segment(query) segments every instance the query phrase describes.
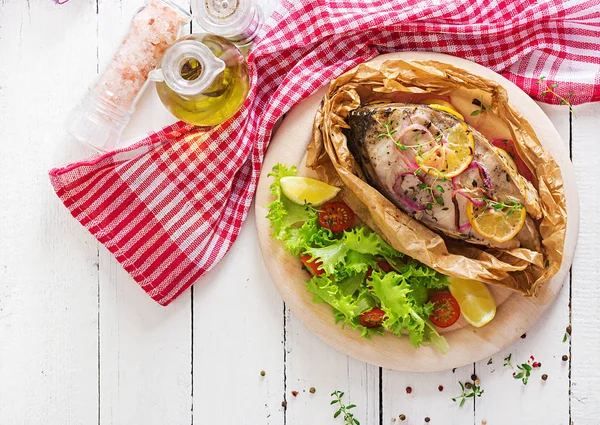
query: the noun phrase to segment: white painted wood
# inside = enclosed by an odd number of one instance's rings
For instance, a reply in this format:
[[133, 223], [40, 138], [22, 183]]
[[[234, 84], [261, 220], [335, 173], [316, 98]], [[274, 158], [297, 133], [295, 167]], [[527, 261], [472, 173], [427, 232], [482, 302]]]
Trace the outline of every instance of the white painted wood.
[[573, 119], [573, 158], [582, 198], [581, 223], [586, 232], [581, 236], [572, 271], [572, 325], [573, 329], [571, 370], [572, 390], [571, 409], [573, 422], [577, 425], [597, 425], [600, 421], [600, 269], [600, 145], [599, 141], [600, 129], [600, 102], [576, 107], [577, 118]]
[[[565, 425], [569, 424], [568, 388], [569, 384], [568, 367], [561, 359], [562, 354], [569, 351], [569, 340], [563, 344], [562, 340], [569, 321], [569, 279], [568, 276], [563, 287], [553, 304], [539, 322], [528, 331], [525, 339], [521, 339], [491, 358], [493, 363], [488, 366], [486, 359], [476, 363], [475, 370], [485, 392], [483, 396], [476, 401], [475, 424], [479, 424], [484, 418], [488, 423], [513, 424], [524, 424]], [[551, 106], [539, 103], [560, 134], [565, 145], [569, 148], [569, 111], [567, 107]], [[512, 377], [513, 370], [503, 366], [503, 359], [512, 353], [512, 365], [526, 362], [532, 354], [536, 361], [542, 362], [542, 367], [533, 371], [526, 386]], [[544, 382], [541, 378], [542, 374], [548, 374], [548, 380]]]
[[[261, 424], [278, 425], [283, 423], [284, 365], [283, 303], [269, 279], [257, 244], [253, 212], [251, 212], [247, 223], [243, 228], [236, 243], [218, 266], [198, 281], [193, 288], [194, 326], [194, 348], [193, 352], [194, 368], [194, 423], [243, 424], [252, 425]], [[265, 371], [264, 377], [259, 373]]]
[[[100, 327], [99, 367], [100, 375], [100, 424], [187, 424], [192, 422], [192, 326], [191, 293], [187, 292], [167, 308], [159, 306], [145, 294], [102, 245], [100, 251], [99, 313]], [[98, 3], [98, 59], [100, 72], [111, 57], [129, 26], [132, 17], [144, 2], [137, 0], [123, 0], [118, 2], [102, 1]], [[152, 130], [175, 121], [163, 107], [153, 90], [146, 90], [141, 108], [128, 127], [126, 135], [138, 137]], [[94, 77], [87, 77], [88, 84], [92, 82]]]
[[[424, 418], [429, 417], [432, 424], [457, 425], [473, 424], [474, 414], [474, 403], [472, 399], [466, 402], [463, 407], [459, 407], [459, 402], [453, 402], [451, 398], [460, 395], [461, 391], [458, 382], [468, 382], [473, 372], [473, 364], [453, 370], [427, 373], [402, 372], [390, 370], [384, 370], [383, 381], [384, 402], [383, 407], [383, 424], [390, 424], [393, 417], [398, 423], [419, 424], [424, 423]], [[402, 413], [407, 419], [404, 423], [398, 420]], [[408, 386], [412, 391], [409, 395], [406, 390]], [[441, 392], [439, 388], [440, 384], [443, 388]]]
[[[287, 425], [299, 425], [323, 423], [333, 423], [333, 415], [338, 408], [330, 405], [332, 391], [340, 390], [345, 393], [343, 400], [346, 405], [357, 404], [357, 408], [350, 410], [363, 425], [379, 425], [379, 368], [354, 359], [333, 349], [311, 332], [287, 308], [286, 313], [286, 377]], [[310, 394], [310, 387], [315, 387], [316, 393]], [[292, 391], [298, 391], [297, 397], [293, 396]]]
[[[48, 168], [87, 156], [89, 151], [62, 138], [63, 119], [96, 75], [98, 45], [101, 62], [107, 60], [141, 1], [98, 0], [100, 15], [96, 15], [96, 0], [71, 0], [61, 7], [48, 0], [0, 0], [0, 139], [3, 149], [0, 159], [0, 383], [0, 424], [190, 424], [193, 411], [194, 423], [299, 424], [342, 424], [342, 419], [333, 420], [328, 394], [334, 389], [345, 390], [347, 399], [357, 403], [357, 418], [364, 424], [379, 423], [379, 370], [348, 359], [319, 341], [290, 315], [286, 315], [285, 368], [288, 408], [285, 418], [281, 402], [284, 396], [284, 356], [283, 305], [265, 271], [257, 244], [252, 214], [233, 250], [216, 269], [203, 278], [194, 289], [194, 395], [192, 401], [192, 315], [191, 290], [165, 309], [154, 304], [85, 229], [72, 219], [51, 190], [46, 175]], [[577, 107], [578, 118], [573, 120], [573, 156], [583, 204], [579, 247], [573, 267], [572, 418], [575, 425], [597, 424], [600, 416], [600, 358], [598, 267], [600, 212], [598, 203], [600, 104]], [[477, 364], [485, 394], [476, 404], [475, 424], [537, 423], [568, 424], [569, 397], [565, 392], [569, 365], [561, 362], [562, 339], [568, 293], [564, 288], [551, 311], [527, 336], [493, 359], [493, 365]], [[453, 372], [421, 374], [383, 371], [383, 424], [391, 424], [391, 418], [404, 412], [410, 424], [421, 424], [424, 416], [430, 416], [433, 424], [473, 424], [472, 407], [458, 408], [448, 399], [456, 393], [456, 380], [467, 378], [471, 371], [469, 366]], [[172, 122], [150, 88], [145, 94], [125, 135], [132, 137]], [[520, 359], [531, 352], [544, 364], [539, 373], [549, 373], [549, 380], [542, 386], [535, 374], [526, 388], [501, 371], [502, 356], [509, 352]], [[544, 108], [564, 136], [566, 121], [551, 108]], [[223, 306], [233, 313], [220, 328], [212, 323], [222, 314]], [[404, 391], [407, 384], [414, 389], [410, 398]], [[289, 392], [294, 388], [301, 392], [295, 400]], [[266, 12], [276, 0], [266, 0]], [[312, 385], [317, 389], [314, 396], [307, 391]], [[436, 392], [439, 384], [445, 385], [442, 393]], [[98, 388], [98, 358], [101, 368]]]
[[51, 190], [46, 171], [58, 163], [71, 161], [83, 154], [83, 150], [66, 142], [62, 134], [62, 124], [73, 100], [72, 90], [82, 86], [83, 74], [93, 75], [95, 69], [95, 25], [95, 4], [91, 1], [79, 1], [61, 9], [46, 0], [0, 2], [0, 140], [2, 147], [0, 158], [0, 308], [0, 423], [9, 425], [58, 424], [82, 424], [97, 421], [97, 244], [94, 238], [72, 218]]

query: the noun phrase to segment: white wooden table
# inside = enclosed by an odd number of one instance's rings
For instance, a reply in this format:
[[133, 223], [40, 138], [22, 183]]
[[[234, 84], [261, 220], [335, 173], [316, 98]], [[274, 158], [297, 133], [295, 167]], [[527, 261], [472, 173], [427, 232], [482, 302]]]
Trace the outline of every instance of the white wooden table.
[[[356, 404], [356, 417], [365, 425], [400, 423], [421, 424], [430, 416], [432, 424], [500, 424], [588, 425], [600, 424], [600, 103], [577, 106], [575, 119], [566, 108], [542, 105], [571, 149], [581, 196], [581, 234], [571, 275], [552, 309], [525, 338], [490, 359], [452, 371], [424, 374], [394, 372], [361, 363], [338, 353], [312, 335], [289, 313], [270, 281], [259, 253], [252, 212], [233, 248], [220, 265], [166, 309], [155, 304], [122, 269], [103, 246], [69, 215], [52, 191], [46, 173], [51, 167], [87, 156], [90, 152], [65, 140], [62, 121], [109, 58], [139, 4], [140, 0], [72, 0], [61, 7], [48, 0], [0, 0], [0, 325], [0, 425], [75, 424], [278, 424], [296, 425], [344, 423], [341, 418], [334, 420], [329, 393], [338, 389], [346, 392], [346, 399]], [[126, 134], [130, 138], [173, 121], [150, 88], [146, 93]], [[531, 354], [543, 365], [524, 387], [502, 363], [510, 352], [514, 363], [524, 362]], [[461, 408], [449, 398], [460, 393], [458, 382], [467, 380], [476, 372], [486, 393]], [[573, 337], [562, 343], [565, 327], [572, 324]], [[268, 14], [277, 0], [263, 0], [264, 9]], [[402, 413], [408, 418], [404, 423], [396, 419]]]

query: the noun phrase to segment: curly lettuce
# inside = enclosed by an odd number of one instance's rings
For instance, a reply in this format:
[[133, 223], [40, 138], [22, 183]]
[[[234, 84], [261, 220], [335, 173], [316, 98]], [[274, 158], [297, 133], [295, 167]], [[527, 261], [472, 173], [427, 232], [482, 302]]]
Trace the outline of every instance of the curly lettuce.
[[[418, 347], [422, 344], [430, 344], [443, 353], [447, 352], [448, 346], [443, 336], [439, 335], [428, 319], [433, 307], [428, 301], [429, 291], [443, 288], [448, 285], [447, 278], [432, 269], [404, 255], [392, 247], [380, 236], [364, 225], [356, 226], [345, 231], [336, 233], [320, 226], [318, 220], [318, 210], [309, 204], [299, 205], [286, 198], [281, 189], [280, 181], [282, 177], [296, 175], [296, 168], [277, 164], [269, 175], [275, 179], [270, 188], [275, 200], [267, 206], [269, 210], [267, 217], [273, 230], [272, 236], [283, 243], [288, 251], [297, 256], [309, 255], [312, 261], [318, 262], [323, 273], [306, 282], [308, 292], [312, 294], [314, 302], [329, 304], [333, 309], [335, 321], [361, 331], [361, 336], [369, 338], [373, 334], [381, 333], [381, 329], [368, 329], [360, 324], [360, 314], [379, 306], [386, 314], [382, 327], [398, 336], [407, 335], [414, 346]], [[394, 271], [386, 273], [380, 267], [382, 261], [388, 262]]]

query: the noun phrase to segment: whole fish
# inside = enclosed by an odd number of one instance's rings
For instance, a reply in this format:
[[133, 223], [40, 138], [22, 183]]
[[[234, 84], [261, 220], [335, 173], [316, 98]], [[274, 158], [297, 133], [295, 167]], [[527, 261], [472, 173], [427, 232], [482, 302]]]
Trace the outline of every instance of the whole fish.
[[[369, 183], [399, 208], [427, 226], [448, 236], [477, 244], [502, 248], [524, 247], [538, 250], [540, 238], [534, 222], [542, 217], [539, 196], [533, 185], [519, 174], [514, 164], [505, 152], [494, 147], [482, 134], [451, 113], [420, 104], [376, 104], [363, 106], [349, 113], [347, 120], [350, 129], [345, 130], [349, 148]], [[481, 211], [504, 208], [509, 214], [512, 208], [519, 213], [522, 207], [527, 213], [523, 227], [508, 241], [495, 241], [482, 236], [471, 226], [467, 212], [467, 203]]]

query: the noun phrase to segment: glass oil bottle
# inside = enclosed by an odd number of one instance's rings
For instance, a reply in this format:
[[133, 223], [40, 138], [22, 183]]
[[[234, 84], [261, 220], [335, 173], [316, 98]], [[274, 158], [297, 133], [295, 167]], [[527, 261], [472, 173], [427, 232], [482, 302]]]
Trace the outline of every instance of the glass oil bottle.
[[156, 88], [161, 101], [172, 114], [185, 122], [199, 126], [215, 126], [232, 117], [244, 103], [250, 87], [247, 62], [236, 46], [222, 37], [210, 34], [193, 34], [180, 39], [166, 51], [159, 69], [150, 72], [149, 78], [156, 82]]

